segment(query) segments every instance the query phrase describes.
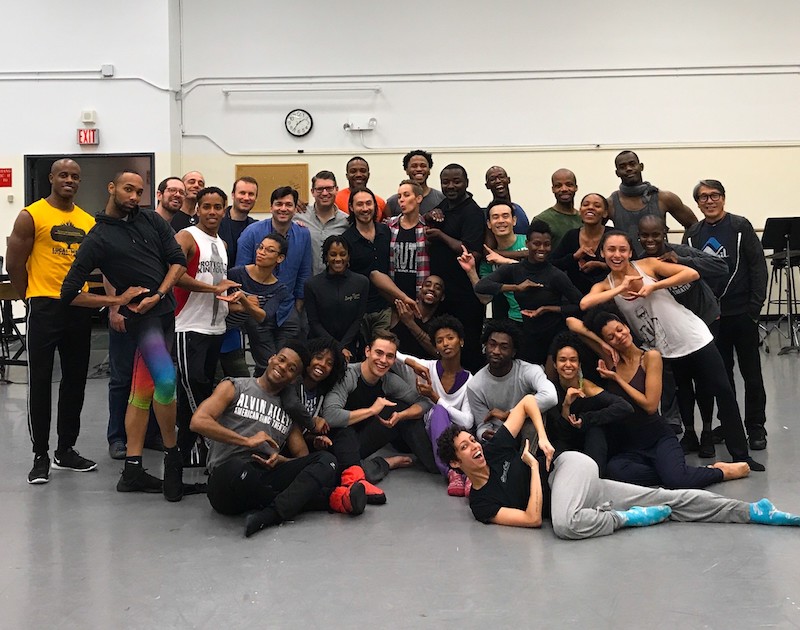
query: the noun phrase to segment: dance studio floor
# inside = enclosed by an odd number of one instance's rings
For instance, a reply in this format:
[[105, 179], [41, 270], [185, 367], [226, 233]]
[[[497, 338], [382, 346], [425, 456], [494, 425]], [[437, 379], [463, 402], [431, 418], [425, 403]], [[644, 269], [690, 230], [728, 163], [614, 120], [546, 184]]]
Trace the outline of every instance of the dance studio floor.
[[[298, 519], [245, 540], [242, 519], [215, 515], [203, 496], [192, 496], [172, 505], [158, 495], [118, 494], [114, 489], [122, 464], [107, 457], [107, 379], [89, 380], [78, 451], [99, 462], [99, 471], [82, 474], [53, 470], [49, 485], [29, 486], [25, 478], [33, 460], [26, 426], [25, 384], [0, 384], [0, 502], [3, 543], [0, 564], [0, 627], [9, 629], [48, 628], [441, 628], [448, 624], [462, 628], [651, 628], [798, 628], [800, 621], [800, 531], [796, 528], [732, 525], [666, 523], [646, 529], [623, 530], [610, 537], [578, 542], [559, 541], [547, 523], [540, 531], [485, 526], [471, 519], [466, 500], [448, 497], [442, 480], [414, 469], [394, 471], [382, 485], [389, 499], [385, 506], [370, 506], [360, 518], [324, 513], [302, 514]], [[710, 489], [752, 502], [768, 495], [779, 508], [800, 513], [800, 421], [800, 357], [776, 355], [781, 340], [773, 333], [771, 355], [762, 354], [768, 397], [769, 450], [753, 454], [768, 470]], [[160, 454], [145, 450], [145, 466], [160, 476]], [[103, 360], [102, 335], [98, 333], [93, 365]], [[24, 368], [11, 368], [10, 380], [24, 383]], [[195, 469], [186, 473], [187, 482], [203, 479]]]

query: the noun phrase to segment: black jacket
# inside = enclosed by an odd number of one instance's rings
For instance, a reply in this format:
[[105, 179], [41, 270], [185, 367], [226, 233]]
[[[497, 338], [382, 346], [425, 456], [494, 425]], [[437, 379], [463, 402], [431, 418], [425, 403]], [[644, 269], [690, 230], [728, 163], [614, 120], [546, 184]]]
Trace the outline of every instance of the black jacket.
[[[754, 320], [758, 319], [766, 297], [768, 273], [762, 246], [750, 222], [745, 217], [726, 213], [737, 236], [737, 255], [732, 267], [730, 278], [720, 294], [720, 306], [722, 316], [746, 314]], [[696, 248], [703, 247], [697, 236], [702, 226], [706, 224], [705, 219], [687, 228], [682, 242]]]
[[[119, 294], [133, 286], [142, 286], [151, 292], [140, 297], [137, 301], [156, 293], [164, 279], [170, 266], [174, 264], [186, 266], [186, 259], [168, 223], [153, 211], [139, 209], [131, 213], [127, 220], [116, 219], [102, 212], [96, 216], [96, 224], [86, 236], [62, 285], [61, 300], [68, 304], [75, 298], [94, 269], [98, 268]], [[143, 317], [160, 316], [175, 309], [175, 302], [171, 292], [147, 313]], [[129, 318], [141, 317], [125, 307], [120, 307], [121, 314]]]

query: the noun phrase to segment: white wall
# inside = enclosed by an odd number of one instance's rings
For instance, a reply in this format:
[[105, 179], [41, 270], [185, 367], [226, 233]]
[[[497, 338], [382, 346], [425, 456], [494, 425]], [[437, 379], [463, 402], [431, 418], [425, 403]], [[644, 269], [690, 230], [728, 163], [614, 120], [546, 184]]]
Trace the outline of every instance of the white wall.
[[[96, 109], [102, 145], [84, 152], [155, 152], [156, 178], [199, 168], [210, 182], [229, 188], [237, 163], [308, 162], [311, 172], [328, 167], [342, 176], [347, 157], [359, 152], [370, 157], [375, 190], [390, 195], [402, 175], [398, 160], [410, 147], [434, 150], [438, 167], [455, 159], [471, 170], [473, 191], [481, 203], [489, 199], [481, 180], [486, 167], [501, 162], [512, 173], [514, 195], [531, 213], [550, 204], [548, 177], [555, 168], [568, 165], [578, 172], [581, 191], [610, 191], [617, 183], [612, 170], [613, 153], [625, 145], [639, 148], [651, 181], [687, 199], [698, 177], [717, 176], [729, 186], [729, 208], [750, 214], [759, 225], [768, 214], [794, 214], [790, 201], [779, 198], [763, 204], [764, 180], [796, 181], [800, 147], [799, 4], [793, 0], [677, 0], [671, 3], [624, 5], [578, 0], [525, 2], [461, 0], [323, 3], [296, 0], [290, 5], [273, 1], [145, 0], [132, 4], [86, 0], [68, 7], [52, 0], [5, 4], [0, 42], [0, 166], [14, 168], [14, 188], [0, 190], [0, 235], [7, 235], [23, 200], [23, 155], [80, 152], [74, 136], [82, 109]], [[302, 140], [291, 139], [282, 126], [287, 111], [304, 106], [316, 118], [313, 132]], [[341, 129], [350, 116], [378, 119], [377, 128], [360, 136]], [[225, 87], [270, 87], [270, 92], [222, 94]], [[103, 63], [115, 64], [115, 78], [102, 79], [98, 70]], [[379, 91], [350, 91], [341, 88], [375, 86]], [[298, 85], [316, 89], [299, 92]]]
[[[410, 147], [523, 147], [624, 144], [703, 143], [800, 140], [798, 64], [800, 60], [800, 3], [790, 0], [763, 2], [713, 0], [621, 5], [582, 0], [541, 2], [452, 0], [379, 3], [351, 0], [345, 10], [320, 9], [314, 0], [295, 0], [290, 11], [277, 2], [238, 1], [239, 13], [259, 29], [259, 36], [208, 37], [207, 24], [229, 22], [236, 33], [228, 3], [203, 2], [203, 10], [184, 11], [184, 78], [189, 84], [185, 101], [186, 134], [206, 137], [230, 153], [362, 149], [359, 136], [341, 129], [351, 115], [377, 118], [377, 129], [364, 135], [365, 145], [378, 149]], [[315, 117], [315, 128], [307, 138], [295, 141], [283, 129], [285, 113], [300, 105]], [[263, 88], [261, 92], [223, 94], [223, 89]], [[289, 91], [322, 85], [341, 91]], [[379, 92], [347, 90], [375, 86]]]
[[[157, 165], [162, 161], [168, 165], [171, 154], [169, 106], [170, 71], [167, 5], [161, 0], [141, 0], [135, 4], [89, 1], [68, 5], [53, 0], [3, 3], [3, 35], [0, 39], [0, 102], [3, 106], [0, 121], [0, 166], [13, 168], [14, 188], [0, 188], [0, 236], [9, 234], [15, 217], [24, 204], [24, 155], [55, 154], [156, 152]], [[78, 147], [76, 130], [83, 126], [79, 117], [83, 109], [96, 110], [100, 141], [99, 147]], [[100, 74], [101, 64], [114, 64], [115, 77], [104, 80]], [[14, 196], [13, 203], [6, 200], [9, 194]]]

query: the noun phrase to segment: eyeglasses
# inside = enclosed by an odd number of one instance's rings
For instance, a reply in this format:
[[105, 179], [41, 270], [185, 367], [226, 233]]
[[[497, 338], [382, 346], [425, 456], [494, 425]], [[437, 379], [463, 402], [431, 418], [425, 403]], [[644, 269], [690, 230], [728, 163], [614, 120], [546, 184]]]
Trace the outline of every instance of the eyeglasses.
[[316, 187], [314, 188], [314, 192], [321, 193], [333, 193], [336, 187], [334, 186], [327, 186], [325, 187]]
[[722, 198], [722, 194], [718, 192], [707, 194], [702, 194], [698, 195], [698, 202], [706, 202], [710, 200], [713, 201], [718, 201]]
[[281, 250], [275, 248], [267, 247], [260, 245], [256, 248], [258, 252], [263, 252], [271, 254], [279, 254]]
[[185, 190], [176, 188], [174, 187], [169, 187], [165, 189], [165, 192], [171, 194], [176, 194], [180, 196], [186, 196], [186, 194]]

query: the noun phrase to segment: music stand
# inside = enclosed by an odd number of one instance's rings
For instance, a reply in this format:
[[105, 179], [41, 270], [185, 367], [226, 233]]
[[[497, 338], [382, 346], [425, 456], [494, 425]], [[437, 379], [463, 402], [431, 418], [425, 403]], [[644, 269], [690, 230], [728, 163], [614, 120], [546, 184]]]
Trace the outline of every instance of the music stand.
[[762, 245], [764, 249], [774, 249], [773, 260], [780, 260], [782, 252], [784, 260], [784, 271], [786, 282], [788, 335], [789, 345], [782, 348], [777, 354], [781, 355], [791, 352], [800, 352], [800, 346], [795, 323], [796, 315], [794, 311], [795, 291], [791, 266], [791, 259], [795, 256], [800, 256], [800, 217], [767, 218], [762, 236]]

